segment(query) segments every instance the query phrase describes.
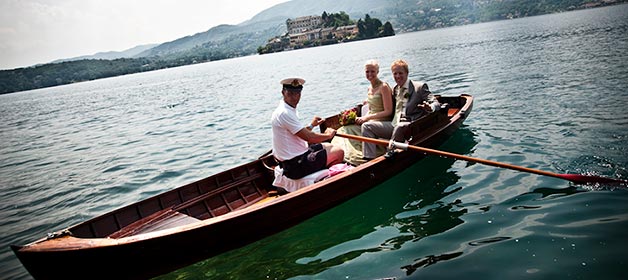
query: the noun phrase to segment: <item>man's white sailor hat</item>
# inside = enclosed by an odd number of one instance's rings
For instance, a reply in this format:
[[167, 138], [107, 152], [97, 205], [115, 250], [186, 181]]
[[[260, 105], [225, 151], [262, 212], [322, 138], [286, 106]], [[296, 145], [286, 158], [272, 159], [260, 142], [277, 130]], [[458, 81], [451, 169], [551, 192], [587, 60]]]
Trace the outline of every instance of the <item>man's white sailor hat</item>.
[[286, 78], [288, 79], [284, 79], [280, 82], [283, 86], [283, 88], [288, 89], [302, 89], [305, 82], [305, 80], [301, 78]]

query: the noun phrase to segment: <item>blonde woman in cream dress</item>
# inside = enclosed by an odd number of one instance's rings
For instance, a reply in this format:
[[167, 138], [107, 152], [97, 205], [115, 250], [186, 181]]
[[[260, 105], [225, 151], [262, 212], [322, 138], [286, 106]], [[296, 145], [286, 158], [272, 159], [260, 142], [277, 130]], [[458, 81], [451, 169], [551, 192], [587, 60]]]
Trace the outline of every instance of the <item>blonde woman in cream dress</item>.
[[[379, 70], [379, 63], [375, 60], [370, 60], [365, 63], [365, 77], [371, 83], [368, 88], [367, 99], [362, 103], [368, 106], [368, 113], [356, 119], [356, 123], [352, 125], [347, 125], [342, 127], [337, 131], [348, 134], [361, 135], [361, 125], [366, 122], [373, 121], [391, 121], [393, 111], [392, 90], [389, 85], [378, 78]], [[358, 165], [367, 161], [369, 159], [364, 159], [362, 153], [362, 142], [337, 137], [333, 140], [342, 143], [336, 143], [342, 146], [345, 152], [345, 161], [355, 165]], [[384, 146], [379, 151], [381, 155], [386, 151]]]

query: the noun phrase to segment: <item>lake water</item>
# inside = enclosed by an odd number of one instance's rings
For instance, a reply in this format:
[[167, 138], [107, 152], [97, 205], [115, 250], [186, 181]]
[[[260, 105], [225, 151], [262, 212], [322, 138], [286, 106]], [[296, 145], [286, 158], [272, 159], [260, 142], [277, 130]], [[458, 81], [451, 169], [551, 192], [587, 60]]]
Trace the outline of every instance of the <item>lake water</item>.
[[[314, 115], [328, 116], [365, 99], [367, 86], [362, 64], [373, 57], [381, 62], [380, 79], [394, 84], [388, 65], [399, 57], [410, 63], [410, 79], [426, 81], [434, 93], [445, 95], [471, 94], [475, 96], [475, 108], [461, 129], [439, 149], [466, 155], [555, 172], [589, 174], [628, 179], [628, 4], [610, 7], [404, 34], [386, 38], [258, 56], [245, 57], [0, 96], [0, 279], [31, 279], [8, 246], [27, 243], [51, 232], [254, 159], [271, 148], [269, 116], [280, 99], [279, 79], [297, 75], [307, 80], [299, 108], [304, 124]], [[386, 182], [345, 203], [285, 231], [239, 249], [159, 277], [163, 279], [571, 279], [625, 279], [628, 275], [628, 192], [625, 186], [575, 185], [567, 181], [444, 158], [428, 157]]]

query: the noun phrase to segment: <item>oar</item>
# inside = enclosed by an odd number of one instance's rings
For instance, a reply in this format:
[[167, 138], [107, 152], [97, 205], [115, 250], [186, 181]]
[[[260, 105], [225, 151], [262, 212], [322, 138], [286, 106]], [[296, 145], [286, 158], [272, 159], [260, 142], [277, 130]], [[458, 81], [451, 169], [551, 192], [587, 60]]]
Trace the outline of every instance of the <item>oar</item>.
[[[567, 180], [578, 184], [595, 183], [618, 183], [627, 184], [628, 181], [616, 179], [595, 176], [575, 174], [561, 174], [534, 169], [514, 165], [483, 159], [471, 157], [453, 153], [427, 148], [391, 141], [394, 148], [399, 148], [405, 150], [409, 149], [429, 154], [452, 158], [489, 165], [492, 166], [504, 168], [531, 173], [558, 178]], [[387, 146], [391, 144], [389, 141], [354, 135], [340, 133], [336, 133], [336, 136], [381, 145]]]

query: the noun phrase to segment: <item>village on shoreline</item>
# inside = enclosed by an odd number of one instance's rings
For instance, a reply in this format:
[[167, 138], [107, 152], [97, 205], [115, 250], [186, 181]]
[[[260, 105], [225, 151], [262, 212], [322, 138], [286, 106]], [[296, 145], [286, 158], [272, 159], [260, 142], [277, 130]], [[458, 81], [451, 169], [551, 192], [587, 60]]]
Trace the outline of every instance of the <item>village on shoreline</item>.
[[379, 19], [373, 18], [366, 14], [365, 19], [360, 19], [356, 22], [350, 19], [348, 15], [343, 12], [328, 15], [325, 11], [321, 16], [313, 15], [300, 17], [286, 20], [287, 32], [280, 36], [274, 37], [268, 40], [267, 45], [258, 47], [258, 53], [262, 54], [278, 52], [311, 47], [335, 44], [345, 42], [391, 36], [395, 35], [391, 22], [382, 23]]

